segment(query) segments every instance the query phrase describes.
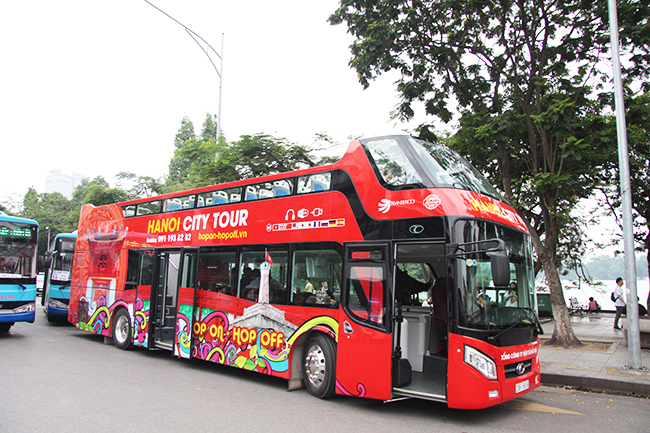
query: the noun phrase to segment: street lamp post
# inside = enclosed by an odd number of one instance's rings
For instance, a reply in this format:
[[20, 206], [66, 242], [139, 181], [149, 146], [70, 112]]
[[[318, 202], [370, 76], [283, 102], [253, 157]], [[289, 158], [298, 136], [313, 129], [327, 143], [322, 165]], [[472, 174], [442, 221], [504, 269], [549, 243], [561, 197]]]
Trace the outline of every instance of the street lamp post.
[[[217, 121], [217, 133], [216, 137], [217, 141], [221, 135], [221, 104], [222, 84], [223, 56], [224, 34], [222, 32], [222, 40], [221, 55], [205, 40], [193, 31], [147, 0], [144, 1], [149, 4], [178, 24], [182, 26], [185, 30], [207, 56], [220, 79], [219, 90], [218, 118]], [[210, 51], [214, 53], [220, 60], [220, 67], [218, 70], [213, 60], [210, 56]], [[202, 41], [205, 45], [205, 48], [201, 43]]]

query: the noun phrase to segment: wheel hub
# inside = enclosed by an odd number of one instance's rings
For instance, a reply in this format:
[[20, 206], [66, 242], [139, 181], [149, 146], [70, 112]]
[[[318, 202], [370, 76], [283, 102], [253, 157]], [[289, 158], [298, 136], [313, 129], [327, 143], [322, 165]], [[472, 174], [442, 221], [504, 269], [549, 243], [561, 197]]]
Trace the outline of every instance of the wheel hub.
[[318, 346], [311, 346], [305, 359], [305, 368], [309, 381], [314, 385], [321, 385], [323, 382], [325, 374], [325, 357], [322, 349]]

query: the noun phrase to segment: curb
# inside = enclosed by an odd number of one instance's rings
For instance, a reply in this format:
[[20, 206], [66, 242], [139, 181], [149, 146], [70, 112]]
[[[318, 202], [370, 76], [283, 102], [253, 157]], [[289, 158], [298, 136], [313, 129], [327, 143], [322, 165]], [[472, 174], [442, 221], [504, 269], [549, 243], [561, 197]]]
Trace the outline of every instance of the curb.
[[598, 392], [610, 392], [642, 397], [650, 397], [650, 384], [630, 381], [626, 381], [598, 378], [582, 376], [575, 376], [553, 373], [545, 373], [541, 372], [541, 384], [548, 386], [556, 386], [569, 387], [584, 390]]

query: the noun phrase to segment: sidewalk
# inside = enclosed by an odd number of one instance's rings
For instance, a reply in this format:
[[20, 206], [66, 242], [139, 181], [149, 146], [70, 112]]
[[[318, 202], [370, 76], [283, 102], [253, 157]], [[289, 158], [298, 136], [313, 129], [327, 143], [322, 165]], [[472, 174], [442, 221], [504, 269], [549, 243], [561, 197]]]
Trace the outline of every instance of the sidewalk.
[[540, 357], [542, 373], [541, 381], [543, 385], [564, 386], [593, 391], [603, 391], [650, 397], [650, 350], [641, 349], [641, 360], [644, 371], [628, 370], [626, 367], [629, 361], [628, 350], [625, 341], [624, 331], [613, 330], [614, 314], [605, 312], [580, 316], [572, 316], [572, 323], [575, 334], [586, 346], [574, 349], [564, 349], [547, 346], [543, 343], [552, 337], [554, 326], [553, 319], [542, 324], [545, 333], [541, 337]]

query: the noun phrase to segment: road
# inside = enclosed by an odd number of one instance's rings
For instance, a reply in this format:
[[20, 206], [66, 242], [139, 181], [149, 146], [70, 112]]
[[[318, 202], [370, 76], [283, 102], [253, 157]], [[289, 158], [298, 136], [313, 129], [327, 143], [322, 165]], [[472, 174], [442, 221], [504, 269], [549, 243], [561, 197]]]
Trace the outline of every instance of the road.
[[169, 353], [135, 349], [125, 352], [103, 343], [103, 338], [77, 329], [67, 324], [49, 324], [39, 308], [35, 324], [18, 323], [6, 334], [0, 334], [0, 432], [66, 432], [197, 431], [234, 432], [248, 431], [281, 432], [413, 432], [594, 431], [649, 432], [650, 427], [648, 399], [542, 387], [515, 401], [484, 410], [474, 411], [451, 410], [444, 405], [427, 401], [407, 400], [386, 404], [378, 401], [341, 397], [320, 401], [303, 390], [287, 392], [287, 381], [206, 362], [173, 358]]

